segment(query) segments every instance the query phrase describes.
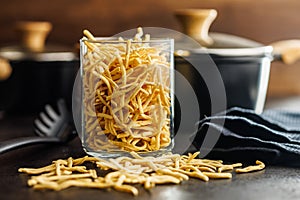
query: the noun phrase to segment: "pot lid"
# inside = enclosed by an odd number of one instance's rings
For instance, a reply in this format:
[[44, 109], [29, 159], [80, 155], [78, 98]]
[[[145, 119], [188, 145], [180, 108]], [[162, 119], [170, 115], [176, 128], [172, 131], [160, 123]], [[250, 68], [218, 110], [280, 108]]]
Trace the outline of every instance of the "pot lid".
[[48, 61], [68, 61], [76, 59], [76, 54], [69, 49], [63, 46], [55, 45], [45, 45], [47, 36], [52, 28], [52, 23], [45, 21], [20, 21], [15, 24], [15, 30], [21, 42], [19, 45], [4, 47], [0, 49], [0, 57], [4, 58], [10, 61], [21, 61], [26, 60], [43, 62]]
[[253, 57], [266, 56], [273, 57], [273, 46], [266, 46], [262, 44], [249, 39], [244, 38], [228, 34], [218, 33], [213, 32], [209, 34], [214, 42], [208, 47], [204, 47], [195, 41], [187, 37], [180, 39], [175, 42], [175, 55], [182, 56], [187, 56], [191, 54], [209, 54], [213, 55], [231, 57], [229, 56], [236, 57], [244, 57], [255, 56]]
[[232, 56], [237, 57], [245, 57], [252, 56], [256, 57], [263, 56], [268, 56], [272, 57], [273, 47], [271, 46], [261, 46], [263, 47], [247, 48], [216, 48], [212, 49], [204, 48], [194, 49], [190, 49], [189, 52], [193, 54], [197, 54], [201, 53], [202, 54], [204, 53], [211, 54], [219, 56], [224, 56], [228, 57]]
[[221, 33], [217, 33], [213, 32], [215, 33], [211, 33], [208, 35], [212, 38], [213, 42], [210, 47], [206, 47], [190, 49], [189, 51], [192, 53], [205, 53], [223, 56], [271, 56], [273, 51], [273, 47], [271, 46], [265, 46], [262, 44], [252, 40], [228, 34]]
[[16, 46], [10, 46], [1, 48], [0, 51], [0, 57], [4, 58], [10, 61], [23, 61], [25, 60], [42, 62], [59, 61], [69, 61], [77, 59], [75, 52], [73, 52], [69, 49], [64, 46], [56, 45], [46, 45], [43, 49], [42, 51], [37, 52], [31, 51], [24, 47], [15, 45]]
[[198, 43], [198, 45], [191, 45], [183, 39], [182, 41], [178, 40], [177, 49], [184, 50], [189, 53], [205, 53], [217, 55], [222, 56], [262, 56], [271, 55], [273, 51], [273, 46], [266, 46], [258, 42], [245, 38], [225, 33], [209, 32], [210, 26], [216, 17], [217, 15], [217, 11], [213, 9], [183, 9], [175, 11], [175, 15], [180, 23], [181, 23], [183, 28], [183, 32]]

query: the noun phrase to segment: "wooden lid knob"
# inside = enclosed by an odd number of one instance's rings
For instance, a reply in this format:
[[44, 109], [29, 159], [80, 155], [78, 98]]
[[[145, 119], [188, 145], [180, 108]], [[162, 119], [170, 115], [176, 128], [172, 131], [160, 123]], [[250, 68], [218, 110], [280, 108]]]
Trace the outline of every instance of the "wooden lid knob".
[[17, 22], [16, 25], [16, 29], [17, 31], [20, 35], [21, 42], [23, 47], [31, 51], [38, 52], [43, 50], [44, 48], [46, 39], [48, 35], [52, 28], [52, 24], [49, 22], [23, 21], [21, 22]]
[[197, 41], [203, 46], [207, 47], [213, 44], [213, 39], [208, 35], [210, 26], [214, 20], [217, 16], [217, 11], [214, 9], [183, 9], [175, 11], [175, 15], [178, 20], [181, 24], [183, 29], [183, 32]]

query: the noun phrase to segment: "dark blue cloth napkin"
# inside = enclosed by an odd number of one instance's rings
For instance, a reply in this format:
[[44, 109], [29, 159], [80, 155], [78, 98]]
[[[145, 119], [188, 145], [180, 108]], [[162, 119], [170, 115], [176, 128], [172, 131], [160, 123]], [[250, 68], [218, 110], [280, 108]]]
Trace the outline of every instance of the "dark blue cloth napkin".
[[[241, 161], [246, 162], [252, 162], [258, 159], [263, 161], [268, 164], [286, 166], [295, 166], [300, 167], [300, 113], [296, 113], [288, 111], [272, 110], [267, 110], [259, 115], [252, 110], [235, 107], [224, 112], [205, 118], [199, 122], [199, 128], [193, 142], [193, 146], [198, 150], [204, 151], [207, 150], [207, 158], [222, 159], [237, 162]], [[219, 138], [213, 148], [206, 148], [204, 140], [206, 138], [209, 133], [211, 138]]]

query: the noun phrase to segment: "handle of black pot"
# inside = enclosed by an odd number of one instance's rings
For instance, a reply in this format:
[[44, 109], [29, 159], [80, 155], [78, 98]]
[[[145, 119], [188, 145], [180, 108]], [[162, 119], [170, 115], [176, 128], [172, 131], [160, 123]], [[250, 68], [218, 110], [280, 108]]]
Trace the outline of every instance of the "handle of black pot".
[[298, 60], [300, 60], [300, 40], [294, 39], [290, 40], [284, 40], [275, 42], [270, 45], [274, 48], [274, 53], [277, 57], [278, 55], [282, 61], [286, 64], [292, 64], [296, 62]]
[[0, 81], [3, 81], [9, 78], [12, 72], [12, 68], [9, 62], [10, 61], [8, 61], [5, 59], [0, 58]]

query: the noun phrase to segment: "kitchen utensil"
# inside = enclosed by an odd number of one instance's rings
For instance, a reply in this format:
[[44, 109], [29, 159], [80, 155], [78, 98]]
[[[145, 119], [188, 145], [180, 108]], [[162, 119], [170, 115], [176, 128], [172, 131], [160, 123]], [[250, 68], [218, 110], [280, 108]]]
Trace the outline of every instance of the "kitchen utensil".
[[0, 90], [1, 94], [0, 103], [0, 110], [13, 113], [30, 113], [41, 110], [45, 104], [51, 103], [55, 103], [57, 99], [64, 98], [69, 106], [71, 105], [72, 90], [74, 81], [79, 67], [79, 60], [77, 55], [72, 48], [69, 48], [62, 45], [54, 44], [47, 44], [45, 40], [52, 26], [49, 22], [20, 22], [15, 26], [20, 37], [21, 44], [9, 46], [0, 48], [0, 58], [4, 58], [11, 66], [11, 70], [5, 65], [0, 65], [0, 76], [2, 70], [3, 78], [0, 82]]
[[70, 124], [71, 117], [69, 113], [63, 100], [59, 100], [57, 104], [58, 109], [59, 113], [58, 113], [49, 105], [45, 105], [45, 112], [41, 112], [39, 118], [35, 119], [34, 122], [35, 127], [34, 130], [37, 136], [27, 137], [23, 137], [17, 138], [2, 142], [0, 142], [0, 154], [1, 154], [14, 149], [34, 144], [58, 143], [64, 143], [69, 141], [73, 139], [77, 134], [74, 129]]
[[[201, 110], [208, 110], [201, 116], [210, 115], [209, 110], [211, 103], [209, 97], [209, 92], [201, 74], [199, 74], [199, 68], [207, 70], [213, 65], [217, 66], [224, 83], [226, 94], [227, 106], [228, 108], [236, 106], [255, 110], [256, 113], [260, 113], [263, 111], [269, 79], [270, 65], [273, 60], [279, 60], [288, 63], [295, 62], [300, 56], [300, 41], [290, 40], [278, 42], [266, 46], [258, 42], [249, 39], [222, 33], [209, 33], [208, 31], [212, 22], [216, 17], [217, 11], [213, 9], [185, 9], [176, 11], [175, 15], [183, 27], [183, 31], [200, 44], [201, 48], [188, 47], [181, 41], [183, 48], [176, 56], [175, 69], [183, 74], [191, 84], [197, 93]], [[209, 57], [213, 62], [207, 62]], [[191, 64], [192, 60], [193, 66]]]

